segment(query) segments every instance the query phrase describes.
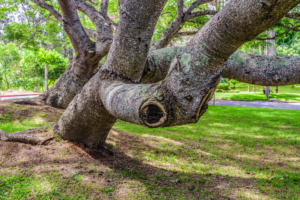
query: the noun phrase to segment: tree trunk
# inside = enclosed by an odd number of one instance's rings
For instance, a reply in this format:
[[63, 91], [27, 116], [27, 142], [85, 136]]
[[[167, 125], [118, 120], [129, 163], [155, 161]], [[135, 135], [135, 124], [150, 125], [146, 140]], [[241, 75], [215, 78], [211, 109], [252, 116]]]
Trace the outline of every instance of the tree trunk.
[[164, 81], [154, 84], [133, 84], [140, 82], [155, 24], [165, 1], [128, 0], [123, 3], [123, 9], [127, 11], [122, 13], [118, 29], [106, 63], [101, 69], [89, 82], [71, 103], [56, 125], [54, 131], [66, 139], [84, 141], [91, 146], [99, 146], [103, 143], [111, 126], [116, 118], [151, 127], [170, 126], [197, 122], [207, 109], [207, 103], [211, 98], [222, 74], [224, 64], [231, 54], [235, 52], [239, 46], [255, 37], [263, 31], [269, 28], [285, 15], [291, 9], [298, 3], [291, 0], [275, 0], [261, 2], [241, 0], [233, 0], [207, 23], [180, 54], [173, 59], [167, 76]]
[[[76, 96], [55, 126], [53, 131], [60, 135], [65, 139], [79, 141], [83, 142], [90, 147], [96, 148], [103, 145], [108, 134], [116, 119], [116, 118], [107, 111], [102, 102], [99, 92], [99, 88], [107, 83], [103, 77], [107, 77], [107, 81], [114, 80], [122, 84], [122, 81], [133, 84], [139, 82], [143, 73], [146, 60], [150, 45], [151, 38], [158, 18], [167, 0], [157, 0], [149, 2], [148, 0], [126, 0], [121, 8], [125, 11], [121, 15], [117, 32], [109, 53], [106, 63], [96, 75], [86, 84], [81, 92]], [[119, 112], [128, 110], [125, 105]]]
[[99, 60], [93, 60], [92, 55], [85, 57], [80, 57], [76, 58], [69, 62], [67, 70], [64, 73], [55, 83], [52, 87], [41, 96], [44, 101], [49, 105], [59, 108], [66, 108], [76, 95], [82, 88], [87, 82], [90, 78], [90, 74], [98, 67]]
[[6, 67], [5, 65], [4, 67], [4, 71], [5, 81], [7, 85], [7, 89], [9, 89], [9, 83], [7, 78]]
[[[264, 86], [264, 93], [267, 99], [268, 97], [269, 99], [269, 95], [270, 89], [269, 91], [269, 86]], [[269, 45], [266, 45], [264, 49], [264, 53], [265, 55], [269, 55]]]
[[[111, 29], [101, 14], [92, 6], [84, 1], [76, 0], [67, 0], [69, 1], [58, 0], [61, 9], [62, 15], [61, 15], [50, 5], [40, 0], [31, 0], [38, 5], [46, 9], [62, 23], [65, 31], [70, 39], [75, 53], [75, 59], [69, 61], [67, 70], [64, 73], [50, 89], [38, 98], [45, 100], [48, 105], [59, 108], [66, 108], [76, 95], [88, 81], [92, 72], [97, 68], [99, 62], [108, 52], [113, 39], [113, 34]], [[82, 27], [77, 11], [77, 9], [86, 14], [94, 24], [97, 31], [89, 30]], [[89, 36], [94, 39], [96, 43], [92, 42], [89, 38]]]

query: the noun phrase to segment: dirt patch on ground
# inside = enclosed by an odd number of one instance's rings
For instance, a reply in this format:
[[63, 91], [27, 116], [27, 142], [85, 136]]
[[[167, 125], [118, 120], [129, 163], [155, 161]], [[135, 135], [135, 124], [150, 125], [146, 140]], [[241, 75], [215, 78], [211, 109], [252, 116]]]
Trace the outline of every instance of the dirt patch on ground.
[[22, 105], [16, 104], [11, 101], [0, 101], [0, 123], [4, 121], [16, 121], [14, 120], [22, 121], [26, 119], [29, 119], [35, 116], [40, 118], [48, 122], [55, 122], [60, 116], [64, 110], [48, 106], [49, 105], [35, 105], [37, 106], [29, 105]]
[[[168, 199], [203, 199], [235, 199], [231, 191], [248, 190], [255, 191], [259, 194], [260, 192], [253, 187], [258, 183], [248, 177], [245, 179], [221, 176], [207, 172], [207, 174], [202, 174], [194, 173], [191, 168], [188, 173], [174, 170], [174, 166], [141, 161], [134, 155], [140, 152], [151, 151], [155, 154], [157, 142], [160, 138], [155, 137], [151, 138], [147, 136], [143, 137], [117, 130], [112, 129], [108, 137], [106, 146], [100, 150], [95, 150], [85, 149], [82, 145], [62, 140], [57, 138], [44, 146], [35, 146], [24, 144], [0, 142], [0, 159], [0, 174], [15, 173], [14, 171], [21, 169], [23, 174], [31, 174], [44, 177], [50, 174], [60, 174], [57, 178], [50, 178], [50, 180], [59, 182], [62, 186], [56, 189], [60, 192], [69, 195], [74, 192], [68, 188], [72, 188], [78, 192], [80, 188], [84, 188], [87, 196], [81, 199], [159, 199], [163, 198]], [[75, 182], [77, 179], [81, 179], [79, 187]], [[30, 197], [35, 199], [35, 192]], [[202, 155], [204, 163], [207, 159]], [[252, 199], [260, 199], [263, 194], [258, 197]], [[205, 187], [206, 193], [201, 194]], [[55, 199], [60, 199], [59, 196], [54, 196]]]

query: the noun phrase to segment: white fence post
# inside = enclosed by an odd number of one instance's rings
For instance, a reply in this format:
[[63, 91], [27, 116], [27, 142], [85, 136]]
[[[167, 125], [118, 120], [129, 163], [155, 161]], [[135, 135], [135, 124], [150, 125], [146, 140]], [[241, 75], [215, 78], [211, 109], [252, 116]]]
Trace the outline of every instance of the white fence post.
[[45, 93], [48, 89], [48, 71], [49, 67], [48, 64], [45, 64]]

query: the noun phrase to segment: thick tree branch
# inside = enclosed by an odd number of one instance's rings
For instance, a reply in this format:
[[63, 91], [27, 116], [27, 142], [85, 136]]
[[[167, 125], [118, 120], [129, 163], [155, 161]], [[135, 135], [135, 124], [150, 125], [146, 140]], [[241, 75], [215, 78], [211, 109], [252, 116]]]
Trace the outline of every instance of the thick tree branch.
[[183, 0], [177, 0], [177, 14], [176, 19], [181, 19], [183, 16], [184, 14], [183, 10], [184, 12], [184, 4]]
[[90, 40], [81, 24], [78, 14], [76, 9], [74, 0], [58, 0], [61, 9], [62, 15], [63, 26], [73, 46], [74, 51], [76, 56], [80, 54], [84, 54], [87, 50], [91, 49], [93, 45], [92, 41]]
[[223, 77], [237, 80], [243, 82], [251, 84], [266, 86], [280, 86], [296, 84], [300, 83], [300, 56], [281, 56], [283, 57], [275, 56], [269, 56], [261, 55], [249, 54], [242, 52], [235, 52], [230, 58], [225, 65], [223, 73]]
[[[104, 86], [100, 91], [101, 99], [106, 109], [115, 117], [127, 121], [152, 127], [180, 125], [190, 123], [197, 122], [207, 109], [207, 104], [213, 94], [222, 75], [225, 61], [244, 43], [253, 39], [262, 32], [271, 27], [283, 17], [290, 10], [298, 3], [292, 0], [269, 0], [266, 6], [265, 1], [257, 5], [257, 1], [239, 0], [232, 0], [225, 8], [220, 11], [208, 22], [204, 26], [189, 43], [185, 49], [173, 59], [167, 76], [162, 82], [155, 84], [134, 85], [132, 84], [123, 84], [117, 81]], [[122, 72], [119, 74], [114, 74], [115, 80], [120, 80]]]
[[108, 8], [108, 6], [109, 0], [101, 0], [101, 4], [100, 11], [103, 16], [107, 16]]
[[91, 37], [96, 40], [96, 55], [98, 55], [102, 57], [106, 55], [112, 42], [113, 38], [113, 34], [111, 29], [106, 21], [105, 17], [104, 17], [91, 5], [87, 3], [80, 0], [75, 0], [75, 4], [77, 9], [86, 14], [91, 20], [95, 26], [97, 30], [97, 36], [93, 33], [91, 34], [91, 31], [88, 31], [88, 35], [92, 35], [95, 37]]
[[[222, 75], [224, 78], [228, 78], [251, 84], [266, 86], [281, 86], [295, 84], [300, 84], [300, 56], [271, 56], [250, 54], [243, 52], [236, 52], [230, 56], [224, 66]], [[147, 64], [145, 67], [141, 82], [145, 84], [152, 83], [156, 83], [163, 80], [167, 75], [172, 59], [176, 57], [186, 47], [171, 47], [149, 52], [147, 60]]]
[[[107, 86], [115, 86], [110, 82], [119, 79], [131, 83], [138, 82], [141, 77], [152, 37], [157, 20], [167, 0], [154, 0], [150, 2], [147, 0], [132, 0], [123, 2], [120, 20], [115, 37], [105, 64], [101, 69], [84, 87], [80, 93], [76, 96], [55, 126], [54, 132], [60, 134], [63, 138], [72, 140], [81, 141], [90, 146], [96, 147], [103, 145], [110, 130], [116, 119], [114, 116], [107, 112], [101, 99], [99, 90], [102, 88], [112, 92]], [[107, 79], [100, 78], [105, 76]], [[88, 114], [92, 111], [93, 115]], [[127, 109], [124, 107], [124, 111]]]

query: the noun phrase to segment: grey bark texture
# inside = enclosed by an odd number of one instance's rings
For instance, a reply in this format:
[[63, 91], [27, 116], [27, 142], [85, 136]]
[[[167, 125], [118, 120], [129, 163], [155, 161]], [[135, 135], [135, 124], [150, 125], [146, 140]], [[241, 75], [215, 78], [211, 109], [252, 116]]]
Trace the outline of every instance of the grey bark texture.
[[[90, 78], [90, 74], [97, 68], [99, 62], [108, 52], [113, 39], [113, 34], [111, 29], [102, 15], [91, 5], [83, 1], [78, 0], [58, 1], [62, 10], [62, 16], [58, 13], [49, 5], [43, 2], [36, 0], [34, 2], [47, 9], [56, 16], [57, 19], [62, 22], [63, 26], [71, 41], [75, 54], [75, 58], [69, 62], [67, 70], [64, 73], [50, 89], [38, 98], [45, 100], [44, 101], [49, 105], [59, 108], [66, 108], [69, 104]], [[97, 31], [85, 29], [81, 25], [77, 11], [77, 9], [83, 12], [89, 17], [96, 27]], [[89, 38], [89, 36], [97, 41], [96, 43], [92, 42]]]
[[[66, 139], [84, 141], [91, 146], [99, 146], [103, 143], [111, 126], [116, 118], [150, 127], [171, 126], [197, 122], [201, 116], [207, 109], [207, 104], [213, 94], [221, 76], [225, 63], [230, 56], [239, 46], [255, 37], [263, 31], [269, 28], [279, 20], [299, 2], [288, 0], [259, 1], [233, 0], [212, 18], [199, 32], [182, 52], [173, 59], [167, 76], [162, 82], [151, 84], [134, 84], [140, 82], [143, 73], [152, 34], [158, 16], [165, 2], [161, 0], [151, 2], [147, 1], [125, 0], [122, 7], [121, 18], [116, 35], [109, 53], [107, 62], [75, 98], [55, 126], [54, 131]], [[94, 124], [88, 125], [92, 122], [97, 122], [98, 129], [95, 133]], [[100, 134], [93, 138], [93, 133]], [[86, 128], [80, 128], [84, 123]], [[102, 133], [104, 129], [108, 131]], [[107, 122], [108, 117], [111, 121]], [[73, 132], [69, 132], [72, 128]]]
[[233, 0], [228, 4], [219, 12], [203, 27], [182, 52], [173, 59], [167, 76], [162, 83], [147, 85], [128, 85], [116, 82], [106, 89], [100, 91], [102, 101], [109, 112], [117, 118], [139, 124], [143, 124], [152, 127], [178, 125], [197, 122], [202, 114], [207, 110], [207, 104], [211, 97], [221, 75], [224, 64], [231, 54], [242, 44], [254, 38], [263, 31], [269, 28], [280, 19], [292, 8], [299, 2], [292, 1], [270, 1], [266, 2], [250, 1], [237, 1]]
[[125, 0], [122, 5], [121, 16], [116, 35], [110, 50], [106, 64], [101, 69], [84, 87], [82, 91], [76, 96], [55, 126], [53, 131], [68, 140], [83, 141], [87, 146], [96, 148], [103, 145], [108, 134], [116, 119], [116, 118], [107, 111], [102, 102], [99, 90], [99, 87], [106, 87], [116, 81], [121, 83], [124, 81], [131, 84], [140, 82], [150, 45], [151, 38], [158, 18], [166, 0], [156, 0], [152, 2], [145, 0]]
[[[236, 80], [250, 84], [260, 85], [279, 86], [298, 84], [300, 83], [300, 56], [272, 56], [251, 54], [237, 51], [229, 57], [223, 68], [222, 77]], [[163, 80], [167, 75], [171, 62], [185, 47], [170, 47], [158, 50], [151, 51], [148, 56], [147, 61], [141, 81], [143, 83], [156, 83]]]

